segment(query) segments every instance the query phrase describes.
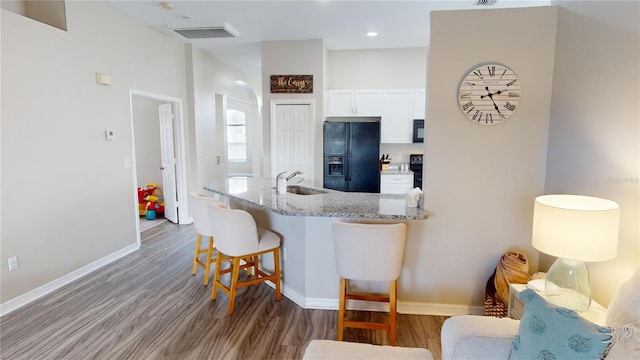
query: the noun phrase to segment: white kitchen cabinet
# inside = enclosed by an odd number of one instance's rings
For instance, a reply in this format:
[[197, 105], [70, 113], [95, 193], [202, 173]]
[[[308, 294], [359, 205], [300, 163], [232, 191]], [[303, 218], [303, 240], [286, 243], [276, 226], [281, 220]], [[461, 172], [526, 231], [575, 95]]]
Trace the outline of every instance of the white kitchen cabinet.
[[381, 107], [382, 103], [381, 98], [382, 91], [373, 89], [371, 90], [329, 90], [327, 94], [327, 116], [381, 116]]
[[387, 194], [405, 194], [413, 188], [414, 174], [412, 173], [384, 173], [384, 171], [381, 175], [380, 188], [380, 193]]
[[381, 143], [412, 143], [412, 125], [414, 116], [413, 102], [414, 94], [412, 89], [397, 89], [395, 90], [384, 90], [382, 96], [381, 136]]
[[329, 90], [327, 98], [327, 116], [350, 116], [352, 115], [355, 99], [355, 92], [350, 90]]
[[414, 89], [413, 94], [413, 119], [426, 119], [426, 89]]

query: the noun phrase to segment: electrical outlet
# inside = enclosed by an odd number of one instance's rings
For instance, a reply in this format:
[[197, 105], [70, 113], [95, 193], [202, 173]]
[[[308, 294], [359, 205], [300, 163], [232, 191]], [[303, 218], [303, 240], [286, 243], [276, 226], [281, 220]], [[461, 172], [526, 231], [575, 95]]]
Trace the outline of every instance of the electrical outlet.
[[18, 266], [18, 263], [17, 256], [13, 256], [8, 259], [8, 263], [9, 271], [12, 271], [17, 270]]

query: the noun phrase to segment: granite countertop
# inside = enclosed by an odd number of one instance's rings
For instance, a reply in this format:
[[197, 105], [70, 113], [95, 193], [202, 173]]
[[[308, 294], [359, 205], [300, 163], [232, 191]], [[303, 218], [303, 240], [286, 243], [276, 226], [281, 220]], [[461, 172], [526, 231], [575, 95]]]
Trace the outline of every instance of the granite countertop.
[[[205, 185], [204, 189], [268, 211], [272, 211], [280, 215], [377, 219], [423, 220], [427, 218], [427, 214], [424, 208], [407, 208], [405, 195], [366, 193], [344, 192], [327, 189], [321, 189], [301, 184], [297, 186], [324, 191], [322, 194], [310, 195], [301, 195], [289, 193], [283, 194], [278, 194], [275, 189], [275, 178], [232, 177], [222, 181]], [[295, 183], [295, 177], [289, 184]]]

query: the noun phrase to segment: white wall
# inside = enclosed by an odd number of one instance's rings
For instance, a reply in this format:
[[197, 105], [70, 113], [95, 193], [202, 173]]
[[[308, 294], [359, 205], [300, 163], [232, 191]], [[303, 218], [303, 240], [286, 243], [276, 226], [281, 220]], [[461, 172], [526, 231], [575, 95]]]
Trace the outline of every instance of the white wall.
[[[223, 110], [224, 105], [223, 98], [232, 97], [258, 104], [262, 95], [260, 80], [251, 77], [219, 61], [208, 53], [191, 45], [187, 45], [187, 66], [189, 86], [189, 96], [188, 100], [190, 113], [194, 114], [190, 121], [193, 125], [188, 134], [191, 153], [190, 163], [196, 168], [189, 182], [190, 191], [202, 191], [203, 186], [213, 181], [226, 178], [228, 174], [228, 165], [225, 160], [225, 154]], [[261, 153], [262, 131], [261, 122], [257, 120], [256, 129], [252, 133], [257, 135], [252, 140], [255, 145], [254, 160], [254, 167], [258, 166]], [[241, 81], [249, 86], [249, 90], [240, 86], [234, 81]], [[216, 107], [216, 94], [221, 102]], [[217, 164], [217, 156], [221, 156], [221, 163]]]
[[373, 49], [361, 50], [334, 50], [328, 51], [328, 78], [327, 89], [403, 89], [426, 88], [427, 47], [419, 48]]
[[[422, 239], [426, 248], [420, 257], [425, 278], [421, 284], [422, 302], [482, 305], [485, 285], [503, 253], [513, 248], [522, 251], [528, 256], [532, 270], [537, 267], [537, 255], [531, 246], [531, 231], [533, 199], [544, 191], [547, 139], [550, 111], [556, 28], [557, 9], [549, 7], [522, 9], [451, 11], [431, 12], [431, 39], [428, 74], [428, 111], [426, 124], [425, 183], [425, 204], [431, 215], [425, 223]], [[491, 61], [506, 64], [519, 76], [523, 96], [519, 109], [507, 121], [495, 126], [480, 126], [468, 120], [460, 110], [457, 100], [458, 86], [464, 75], [477, 64]]]
[[[290, 99], [309, 99], [315, 101], [314, 154], [314, 183], [319, 187], [322, 183], [323, 170], [322, 149], [322, 129], [325, 85], [324, 62], [326, 48], [322, 40], [305, 40], [303, 41], [270, 41], [262, 43], [263, 132], [264, 166], [264, 176], [271, 177], [271, 104], [271, 100]], [[270, 94], [270, 75], [313, 75], [313, 94]], [[307, 175], [304, 180], [311, 180]]]
[[[97, 2], [66, 2], [68, 32], [60, 30], [5, 10], [1, 12], [2, 89], [1, 128], [2, 177], [1, 186], [1, 232], [0, 301], [4, 304], [9, 300], [120, 250], [136, 245], [137, 194], [133, 180], [133, 169], [124, 167], [125, 159], [133, 159], [129, 93], [130, 87], [181, 99], [186, 97], [184, 45], [140, 24]], [[112, 86], [95, 85], [95, 72], [108, 73], [112, 78]], [[19, 266], [18, 271], [8, 272], [6, 266], [9, 256], [18, 256]], [[104, 136], [105, 129], [115, 130], [115, 140], [106, 141]]]
[[[636, 1], [558, 1], [560, 7], [556, 53], [545, 193], [570, 193], [602, 197], [618, 202], [621, 212], [618, 256], [612, 261], [589, 264], [593, 295], [599, 303], [607, 305], [620, 286], [640, 265], [640, 182], [639, 178], [640, 148], [640, 3]], [[544, 256], [545, 267], [555, 260]]]
[[[162, 172], [160, 169], [162, 165], [161, 158], [160, 130], [159, 121], [159, 106], [163, 103], [160, 101], [140, 96], [132, 96], [132, 108], [135, 143], [135, 151], [137, 182], [137, 186], [140, 187], [150, 183], [154, 183], [161, 187], [163, 183]], [[160, 193], [164, 193], [162, 188]]]
[[[342, 89], [426, 89], [427, 47], [420, 48], [372, 49], [358, 50], [336, 50], [328, 51], [327, 61], [328, 71], [327, 90]], [[393, 163], [409, 163], [409, 154], [422, 154], [424, 150], [424, 143], [396, 144], [389, 144], [385, 143], [380, 146], [380, 154], [389, 154]]]

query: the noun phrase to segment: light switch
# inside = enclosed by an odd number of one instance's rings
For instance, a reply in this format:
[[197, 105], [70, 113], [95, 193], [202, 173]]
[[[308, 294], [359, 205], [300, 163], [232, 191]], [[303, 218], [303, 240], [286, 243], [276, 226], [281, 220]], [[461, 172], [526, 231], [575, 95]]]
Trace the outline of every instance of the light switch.
[[113, 140], [115, 135], [115, 134], [114, 130], [110, 130], [108, 129], [106, 130], [105, 131], [105, 139], [108, 140]]
[[131, 168], [132, 164], [132, 162], [130, 158], [125, 158], [124, 161], [124, 168]]

